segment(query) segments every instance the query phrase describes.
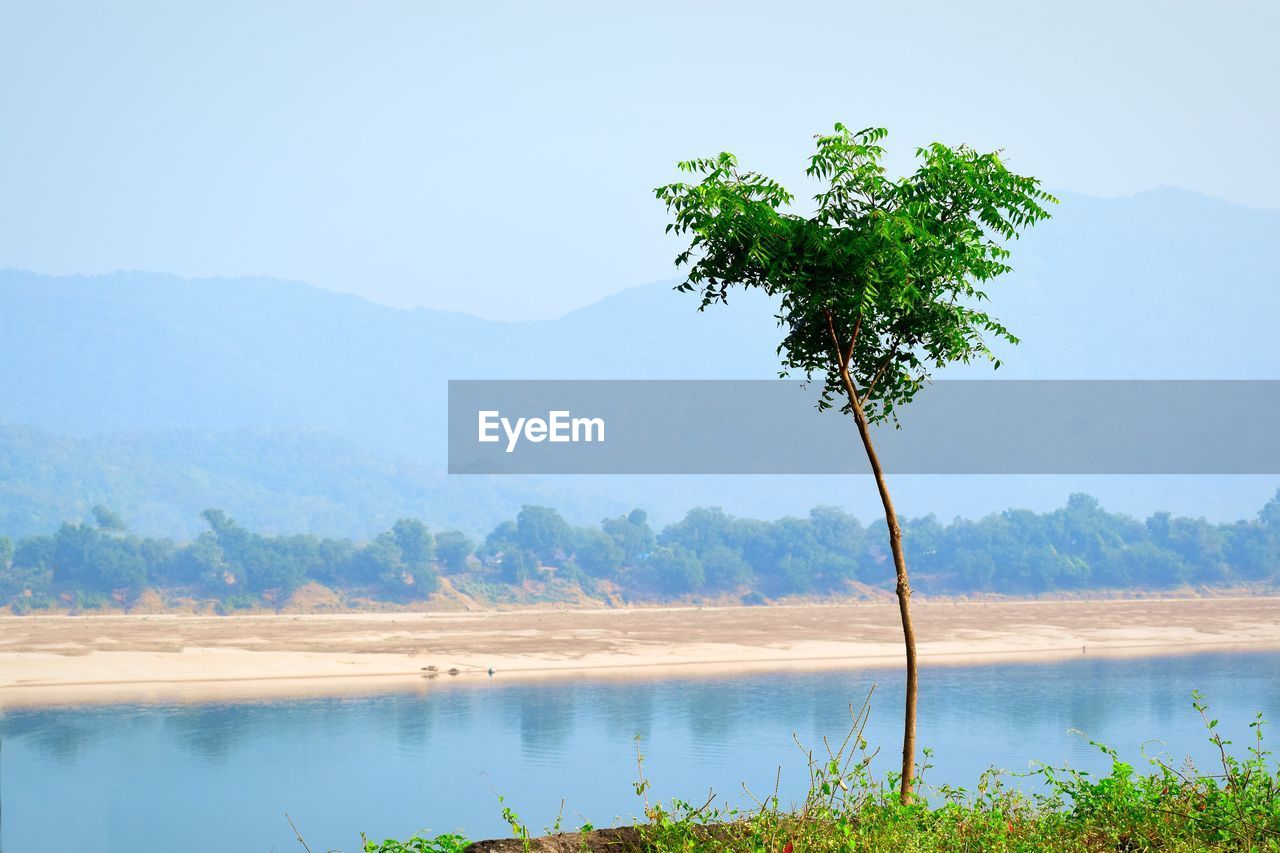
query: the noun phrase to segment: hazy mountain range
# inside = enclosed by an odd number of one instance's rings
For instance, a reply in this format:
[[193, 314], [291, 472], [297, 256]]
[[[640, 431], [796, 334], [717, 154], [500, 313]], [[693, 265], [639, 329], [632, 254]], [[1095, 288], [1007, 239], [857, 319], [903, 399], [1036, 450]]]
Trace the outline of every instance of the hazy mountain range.
[[[192, 280], [154, 273], [123, 272], [91, 277], [53, 277], [0, 270], [0, 479], [0, 533], [34, 533], [101, 502], [115, 506], [146, 532], [188, 533], [202, 507], [217, 506], [265, 528], [359, 534], [406, 513], [479, 531], [527, 501], [554, 503], [586, 521], [644, 503], [663, 519], [701, 502], [765, 516], [802, 511], [817, 501], [874, 513], [874, 495], [855, 481], [832, 478], [581, 478], [485, 480], [443, 477], [445, 384], [449, 378], [768, 378], [776, 375], [776, 331], [769, 303], [758, 297], [698, 314], [695, 299], [661, 283], [629, 289], [550, 322], [504, 323], [432, 310], [398, 310], [298, 283], [259, 278]], [[1243, 208], [1187, 192], [1160, 190], [1118, 200], [1067, 196], [1053, 219], [1015, 246], [1015, 273], [991, 288], [995, 311], [1023, 340], [997, 376], [1060, 378], [1280, 378], [1274, 335], [1280, 315], [1280, 212]], [[1139, 513], [1159, 507], [1220, 518], [1252, 513], [1277, 486], [1273, 478], [903, 478], [901, 505], [908, 514], [978, 514], [1014, 505], [1045, 507], [1078, 488], [1091, 489], [1111, 507]]]

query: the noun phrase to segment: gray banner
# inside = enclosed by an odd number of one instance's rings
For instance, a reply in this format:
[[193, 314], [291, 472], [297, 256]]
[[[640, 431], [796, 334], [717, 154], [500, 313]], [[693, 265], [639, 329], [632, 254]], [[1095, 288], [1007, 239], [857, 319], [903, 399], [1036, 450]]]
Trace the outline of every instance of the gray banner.
[[[851, 416], [816, 410], [817, 388], [796, 381], [546, 380], [454, 380], [449, 383], [448, 433], [450, 474], [867, 474], [869, 468]], [[1280, 474], [1280, 381], [1039, 381], [949, 380], [928, 385], [900, 415], [901, 428], [876, 426], [872, 434], [882, 463], [888, 472], [919, 474]]]

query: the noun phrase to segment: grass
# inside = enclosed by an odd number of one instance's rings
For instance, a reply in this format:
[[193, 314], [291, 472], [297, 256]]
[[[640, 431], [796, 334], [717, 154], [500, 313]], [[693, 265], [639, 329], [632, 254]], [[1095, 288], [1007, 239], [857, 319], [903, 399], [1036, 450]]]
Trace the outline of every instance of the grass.
[[[722, 851], [940, 851], [1251, 851], [1280, 850], [1280, 768], [1264, 745], [1264, 722], [1259, 714], [1251, 725], [1251, 742], [1240, 756], [1220, 734], [1203, 697], [1196, 692], [1191, 700], [1219, 757], [1211, 773], [1186, 762], [1176, 767], [1160, 756], [1147, 758], [1148, 767], [1141, 773], [1108, 746], [1091, 741], [1110, 761], [1110, 771], [1100, 776], [1067, 767], [1037, 765], [1022, 775], [989, 769], [970, 789], [926, 784], [930, 752], [926, 749], [917, 798], [907, 806], [898, 801], [895, 773], [879, 780], [871, 775], [872, 752], [862, 735], [869, 715], [869, 701], [853, 714], [853, 725], [843, 744], [824, 743], [820, 751], [805, 750], [811, 783], [804, 801], [787, 808], [776, 793], [756, 798], [750, 810], [716, 806], [714, 797], [699, 805], [677, 800], [650, 803], [642, 755], [638, 755], [638, 778], [634, 785], [645, 814], [625, 844], [609, 843], [587, 826], [581, 836], [560, 836], [556, 847], [543, 847], [509, 807], [503, 813], [516, 838], [488, 850], [570, 849], [566, 840], [584, 850]], [[365, 844], [364, 853], [452, 853], [468, 846], [465, 837], [447, 835]]]

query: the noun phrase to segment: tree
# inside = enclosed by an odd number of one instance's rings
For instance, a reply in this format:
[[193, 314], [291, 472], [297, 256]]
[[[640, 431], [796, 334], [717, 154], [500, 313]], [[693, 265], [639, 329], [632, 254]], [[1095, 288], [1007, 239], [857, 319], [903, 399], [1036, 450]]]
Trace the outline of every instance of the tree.
[[1258, 513], [1259, 521], [1271, 530], [1280, 532], [1280, 489], [1276, 493]]
[[623, 551], [625, 564], [634, 565], [653, 551], [657, 544], [655, 535], [648, 523], [647, 514], [643, 509], [634, 509], [629, 514], [613, 519], [607, 519], [602, 522], [602, 528]]
[[548, 507], [524, 505], [517, 517], [515, 542], [523, 549], [532, 552], [546, 565], [554, 565], [571, 549], [573, 532], [571, 527], [557, 511]]
[[220, 567], [204, 578], [211, 586], [222, 591], [240, 593], [250, 585], [250, 575], [258, 551], [253, 540], [254, 535], [241, 528], [223, 510], [207, 509], [200, 514], [209, 526], [220, 556]]
[[269, 537], [251, 533], [249, 540], [250, 546], [244, 554], [247, 578], [251, 588], [258, 593], [273, 589], [277, 595], [276, 601], [281, 602], [306, 581], [309, 572], [319, 566], [319, 538], [308, 534]]
[[104, 505], [96, 505], [91, 510], [97, 526], [100, 530], [111, 532], [121, 532], [126, 531], [127, 527], [122, 518], [116, 513]]
[[57, 542], [53, 536], [45, 535], [38, 535], [20, 540], [15, 547], [13, 559], [13, 566], [39, 570], [52, 569]]
[[981, 309], [985, 283], [1010, 270], [1007, 243], [1023, 229], [1048, 217], [1044, 204], [1055, 201], [1035, 179], [1009, 172], [998, 154], [935, 143], [916, 151], [921, 163], [913, 174], [892, 180], [882, 167], [884, 128], [853, 131], [838, 123], [831, 134], [819, 135], [805, 174], [826, 184], [814, 197], [818, 209], [808, 217], [786, 211], [795, 197], [777, 182], [759, 173], [740, 171], [732, 153], [682, 162], [678, 169], [698, 178], [696, 183], [676, 182], [654, 190], [673, 218], [666, 231], [691, 238], [675, 262], [688, 271], [678, 290], [701, 293], [701, 309], [726, 301], [730, 287], [757, 288], [778, 300], [783, 372], [822, 380], [821, 408], [835, 407], [852, 416], [873, 474], [886, 517], [906, 654], [906, 692], [900, 799], [908, 803], [913, 793], [917, 675], [915, 641], [910, 612], [910, 586], [897, 517], [881, 465], [871, 440], [870, 425], [885, 421], [896, 423], [896, 410], [910, 402], [936, 369], [951, 363], [995, 358], [985, 336], [1016, 344], [1016, 337]]
[[392, 530], [380, 533], [367, 543], [351, 552], [341, 573], [347, 581], [355, 581], [402, 600], [427, 597], [438, 588], [438, 577], [430, 561], [432, 540], [424, 525], [415, 520], [403, 519], [395, 523]]
[[175, 551], [156, 571], [158, 581], [165, 586], [187, 586], [202, 584], [214, 589], [225, 586], [224, 573], [227, 569], [222, 552], [214, 533], [206, 531], [185, 546]]
[[54, 581], [59, 584], [101, 593], [108, 593], [118, 589], [139, 589], [146, 585], [147, 567], [141, 548], [141, 542], [137, 537], [108, 535], [98, 528], [83, 524], [63, 523], [55, 536], [52, 560]]
[[678, 545], [697, 553], [730, 543], [734, 535], [733, 526], [735, 520], [718, 507], [696, 507], [689, 510], [681, 521], [668, 525], [659, 537], [659, 543], [665, 546]]
[[420, 520], [409, 518], [401, 518], [394, 523], [392, 531], [404, 562], [414, 566], [425, 566], [434, 558], [434, 541], [427, 527]]
[[705, 574], [702, 564], [694, 553], [679, 545], [659, 547], [649, 556], [644, 565], [653, 585], [665, 595], [672, 596], [699, 591], [705, 583]]
[[346, 572], [348, 579], [371, 586], [377, 584], [388, 585], [398, 577], [403, 568], [401, 551], [393, 533], [388, 531], [379, 534], [354, 552], [348, 562]]
[[437, 535], [435, 543], [436, 554], [443, 567], [452, 572], [460, 572], [466, 570], [467, 560], [474, 550], [474, 544], [466, 534], [456, 530], [444, 531]]
[[698, 558], [702, 564], [707, 585], [718, 590], [732, 591], [749, 582], [752, 577], [752, 570], [739, 552], [723, 544], [716, 544], [698, 553]]
[[506, 520], [501, 522], [487, 535], [483, 544], [476, 554], [486, 561], [494, 560], [503, 552], [517, 548], [517, 528], [515, 522], [511, 520]]
[[541, 560], [534, 552], [516, 547], [503, 551], [499, 567], [499, 577], [506, 583], [516, 585], [522, 585], [528, 580], [536, 578], [541, 567]]
[[326, 539], [320, 540], [316, 555], [317, 563], [308, 571], [309, 576], [325, 584], [337, 584], [343, 582], [342, 571], [355, 551], [355, 547], [349, 539]]
[[612, 537], [599, 528], [581, 528], [575, 532], [574, 553], [574, 561], [588, 576], [596, 578], [613, 578], [625, 562], [625, 552]]

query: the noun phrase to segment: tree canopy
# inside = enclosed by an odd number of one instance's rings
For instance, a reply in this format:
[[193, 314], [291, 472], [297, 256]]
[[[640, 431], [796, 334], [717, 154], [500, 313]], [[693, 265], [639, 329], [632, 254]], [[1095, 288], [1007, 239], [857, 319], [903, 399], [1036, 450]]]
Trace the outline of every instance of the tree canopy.
[[910, 175], [891, 180], [882, 167], [884, 128], [869, 128], [855, 132], [838, 123], [831, 134], [819, 135], [805, 174], [826, 184], [813, 198], [817, 209], [807, 216], [789, 211], [795, 196], [772, 178], [740, 168], [730, 152], [677, 164], [698, 181], [670, 183], [654, 190], [674, 217], [666, 230], [690, 237], [690, 246], [677, 256], [677, 265], [687, 269], [680, 290], [701, 292], [701, 307], [727, 302], [732, 287], [757, 288], [778, 299], [783, 338], [778, 348], [784, 371], [823, 381], [823, 407], [846, 394], [838, 364], [845, 363], [870, 422], [892, 417], [896, 407], [910, 401], [935, 368], [985, 357], [999, 363], [989, 345], [991, 339], [1017, 339], [984, 309], [986, 283], [1009, 270], [1007, 244], [1024, 228], [1049, 217], [1045, 205], [1054, 201], [1035, 178], [1016, 175], [1005, 166], [999, 152], [980, 153], [967, 146], [930, 145], [916, 150], [921, 165]]
[[[268, 535], [245, 529], [223, 512], [206, 513], [216, 526], [186, 543], [103, 530], [90, 523], [66, 523], [52, 534], [0, 540], [0, 606], [9, 603], [20, 610], [58, 604], [81, 606], [128, 598], [148, 587], [243, 605], [281, 603], [296, 586], [313, 580], [362, 599], [418, 601], [437, 587], [436, 572], [447, 572], [456, 585], [490, 595], [527, 580], [549, 580], [548, 565], [589, 593], [602, 580], [626, 600], [658, 601], [681, 597], [761, 599], [797, 595], [841, 596], [886, 588], [888, 554], [883, 536], [838, 507], [816, 507], [805, 516], [765, 520], [737, 517], [715, 508], [696, 507], [655, 534], [642, 510], [577, 527], [546, 506], [534, 514], [549, 529], [569, 529], [568, 539], [556, 546], [558, 555], [545, 560], [522, 546], [515, 520], [500, 523], [478, 554], [470, 537], [453, 530], [431, 537], [424, 523], [401, 523], [363, 543], [304, 534]], [[1280, 496], [1280, 492], [1251, 519], [1219, 523], [1156, 512], [1144, 520], [1110, 512], [1089, 495], [1074, 495], [1060, 508], [1042, 513], [1021, 509], [944, 523], [931, 516], [903, 520], [907, 556], [916, 567], [918, 588], [930, 594], [988, 594], [1033, 595], [1066, 590], [1136, 589], [1159, 590], [1188, 585], [1215, 587], [1280, 584]], [[434, 538], [434, 556], [423, 563], [424, 536]]]

